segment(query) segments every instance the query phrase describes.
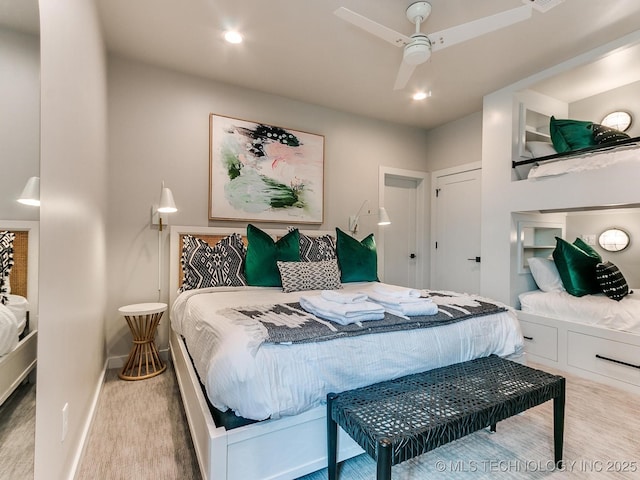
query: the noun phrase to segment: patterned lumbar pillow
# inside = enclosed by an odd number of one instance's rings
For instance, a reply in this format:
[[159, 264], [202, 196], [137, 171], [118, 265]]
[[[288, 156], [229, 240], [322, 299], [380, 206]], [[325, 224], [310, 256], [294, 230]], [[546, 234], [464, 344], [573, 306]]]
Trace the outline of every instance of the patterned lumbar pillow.
[[13, 242], [15, 238], [15, 233], [4, 231], [0, 233], [0, 303], [5, 304], [8, 302], [7, 294], [9, 293], [9, 275], [14, 264], [13, 253]]
[[[315, 262], [336, 259], [336, 246], [334, 238], [328, 234], [315, 237], [311, 237], [299, 232], [300, 256], [300, 260], [304, 262]], [[298, 229], [294, 227], [288, 227], [289, 232], [296, 230]]]
[[339, 271], [337, 259], [313, 262], [286, 262], [278, 261], [277, 265], [280, 272], [284, 292], [291, 292], [307, 290], [332, 290], [342, 288], [340, 281], [340, 269]]
[[203, 240], [189, 235], [184, 235], [181, 261], [184, 277], [180, 291], [202, 288], [221, 286], [245, 286], [246, 282], [243, 272], [243, 262], [246, 255], [246, 249], [239, 234], [233, 234], [218, 241], [215, 246], [211, 246]]
[[602, 290], [607, 297], [619, 301], [629, 293], [628, 285], [623, 275], [617, 266], [609, 261], [596, 264], [596, 276]]
[[629, 135], [616, 129], [602, 125], [594, 124], [592, 128], [594, 133], [594, 139], [597, 144], [613, 143], [629, 139]]

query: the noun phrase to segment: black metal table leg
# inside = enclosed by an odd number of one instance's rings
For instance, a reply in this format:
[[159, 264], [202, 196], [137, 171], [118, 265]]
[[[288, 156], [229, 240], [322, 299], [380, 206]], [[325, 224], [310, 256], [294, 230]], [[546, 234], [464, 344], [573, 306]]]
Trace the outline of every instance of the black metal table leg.
[[337, 480], [337, 438], [338, 426], [332, 417], [332, 405], [333, 401], [338, 395], [334, 393], [329, 393], [327, 396], [327, 436], [328, 458], [328, 480]]
[[554, 422], [554, 456], [556, 468], [562, 468], [563, 462], [563, 442], [564, 426], [565, 404], [565, 400], [566, 382], [564, 378], [562, 378], [560, 395], [553, 398]]
[[377, 480], [391, 480], [392, 452], [393, 454], [392, 446], [392, 442], [386, 438], [379, 439], [377, 446]]

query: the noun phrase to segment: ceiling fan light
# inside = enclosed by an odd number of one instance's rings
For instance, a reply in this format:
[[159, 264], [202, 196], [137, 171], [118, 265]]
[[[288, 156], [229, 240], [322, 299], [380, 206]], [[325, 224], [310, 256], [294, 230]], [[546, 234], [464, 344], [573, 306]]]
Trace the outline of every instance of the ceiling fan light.
[[403, 59], [404, 62], [410, 65], [419, 65], [427, 61], [431, 55], [431, 47], [428, 38], [426, 36], [414, 38], [416, 39], [405, 46], [404, 50]]

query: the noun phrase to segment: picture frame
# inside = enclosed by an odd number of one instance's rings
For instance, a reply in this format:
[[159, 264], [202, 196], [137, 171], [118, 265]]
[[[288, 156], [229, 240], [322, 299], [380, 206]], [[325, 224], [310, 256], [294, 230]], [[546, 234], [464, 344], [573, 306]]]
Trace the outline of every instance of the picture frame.
[[209, 220], [253, 221], [287, 223], [322, 224], [324, 217], [324, 136], [254, 121], [249, 121], [211, 113], [210, 118]]

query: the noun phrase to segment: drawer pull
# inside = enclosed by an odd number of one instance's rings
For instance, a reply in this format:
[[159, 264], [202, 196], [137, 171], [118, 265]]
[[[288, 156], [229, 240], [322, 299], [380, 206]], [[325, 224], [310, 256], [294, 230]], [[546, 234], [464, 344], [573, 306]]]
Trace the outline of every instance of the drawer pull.
[[523, 337], [524, 339], [529, 341], [533, 341], [533, 337], [528, 336], [524, 336], [523, 334]]
[[623, 365], [638, 369], [640, 369], [640, 365], [636, 365], [622, 361], [602, 356], [598, 354], [595, 355], [596, 358], [604, 360]]

